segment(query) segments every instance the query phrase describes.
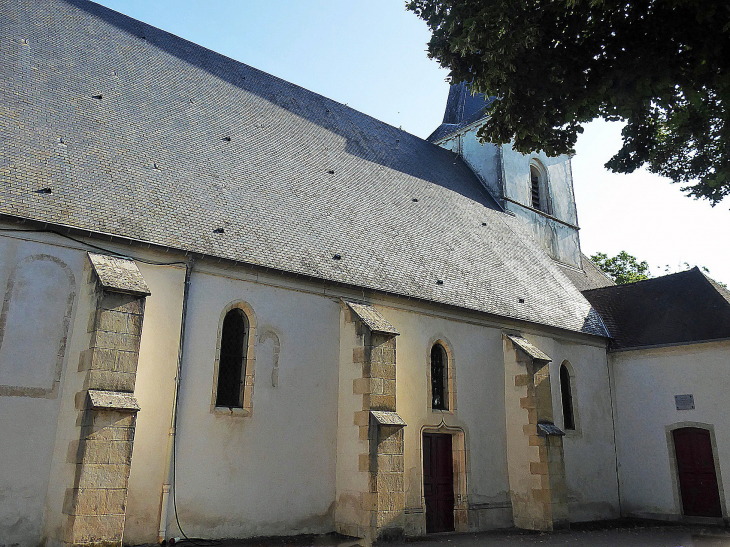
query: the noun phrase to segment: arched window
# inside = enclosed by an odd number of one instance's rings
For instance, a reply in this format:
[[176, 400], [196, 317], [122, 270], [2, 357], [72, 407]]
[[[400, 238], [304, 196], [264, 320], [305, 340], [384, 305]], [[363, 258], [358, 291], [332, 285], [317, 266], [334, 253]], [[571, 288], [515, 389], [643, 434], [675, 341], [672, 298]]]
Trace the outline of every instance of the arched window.
[[435, 343], [431, 350], [431, 382], [432, 408], [439, 410], [448, 410], [447, 387], [447, 370], [448, 372], [447, 354], [444, 348], [441, 344]]
[[547, 172], [542, 164], [537, 160], [532, 160], [530, 163], [530, 204], [533, 208], [549, 214], [551, 214]]
[[560, 384], [562, 404], [563, 414], [563, 425], [565, 430], [575, 430], [575, 418], [573, 404], [573, 399], [571, 389], [571, 375], [565, 363], [563, 363], [560, 368]]
[[531, 203], [532, 207], [536, 209], [541, 210], [540, 186], [541, 186], [540, 174], [537, 168], [533, 165], [530, 166], [531, 190]]
[[215, 405], [219, 407], [238, 408], [243, 408], [243, 380], [246, 376], [246, 360], [248, 328], [248, 322], [245, 314], [240, 308], [234, 308], [226, 313], [223, 323], [221, 336], [216, 401]]

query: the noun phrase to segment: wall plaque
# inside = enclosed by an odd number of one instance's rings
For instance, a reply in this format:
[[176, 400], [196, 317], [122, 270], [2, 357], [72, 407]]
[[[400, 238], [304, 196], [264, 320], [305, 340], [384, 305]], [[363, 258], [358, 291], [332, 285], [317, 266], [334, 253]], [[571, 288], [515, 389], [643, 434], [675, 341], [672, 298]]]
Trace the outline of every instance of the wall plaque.
[[677, 410], [688, 410], [695, 409], [694, 399], [692, 394], [685, 394], [681, 395], [675, 395], [675, 404]]

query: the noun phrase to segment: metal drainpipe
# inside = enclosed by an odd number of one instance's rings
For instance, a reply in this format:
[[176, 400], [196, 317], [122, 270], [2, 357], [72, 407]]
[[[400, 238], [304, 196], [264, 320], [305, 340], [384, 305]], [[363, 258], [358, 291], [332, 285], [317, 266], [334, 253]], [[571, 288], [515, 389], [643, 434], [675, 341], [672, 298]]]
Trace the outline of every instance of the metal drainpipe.
[[171, 420], [168, 438], [167, 451], [167, 469], [165, 481], [162, 486], [160, 520], [158, 530], [158, 544], [166, 540], [170, 490], [172, 485], [176, 428], [178, 400], [182, 368], [187, 310], [191, 276], [195, 259], [191, 257], [186, 266], [181, 318], [177, 366]]

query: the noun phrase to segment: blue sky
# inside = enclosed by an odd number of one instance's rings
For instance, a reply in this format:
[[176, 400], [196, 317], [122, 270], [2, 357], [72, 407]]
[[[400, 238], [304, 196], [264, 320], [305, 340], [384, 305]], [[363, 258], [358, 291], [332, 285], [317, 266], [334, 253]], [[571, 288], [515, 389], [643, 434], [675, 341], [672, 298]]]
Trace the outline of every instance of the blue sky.
[[[429, 36], [426, 24], [405, 9], [403, 0], [207, 0], [103, 0], [99, 3], [343, 103], [424, 138], [440, 123], [448, 92], [447, 73], [424, 53]], [[690, 199], [667, 180], [642, 170], [630, 175], [609, 174], [602, 166], [620, 146], [620, 126], [599, 121], [589, 124], [578, 142], [573, 170], [582, 248], [587, 255], [599, 251], [612, 255], [624, 250], [650, 263], [654, 275], [663, 273], [668, 263], [672, 272], [683, 268], [683, 262], [708, 267], [713, 278], [730, 285], [730, 257], [727, 240], [730, 230], [730, 198], [713, 208], [707, 202]]]

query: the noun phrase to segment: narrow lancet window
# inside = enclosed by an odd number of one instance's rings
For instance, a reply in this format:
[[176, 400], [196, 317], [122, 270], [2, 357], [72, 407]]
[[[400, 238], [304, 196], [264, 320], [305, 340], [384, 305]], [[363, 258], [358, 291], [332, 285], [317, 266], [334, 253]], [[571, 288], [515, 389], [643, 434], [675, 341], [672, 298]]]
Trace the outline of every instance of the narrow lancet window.
[[537, 169], [533, 166], [530, 167], [531, 187], [531, 193], [532, 207], [535, 209], [542, 210], [541, 206], [540, 191], [540, 175]]
[[573, 403], [573, 399], [571, 389], [571, 375], [566, 365], [562, 364], [560, 368], [560, 383], [564, 424], [564, 429], [569, 430], [575, 430], [575, 421]]
[[245, 376], [245, 358], [247, 343], [247, 322], [246, 317], [242, 310], [236, 308], [229, 311], [224, 318], [221, 337], [216, 402], [217, 407], [241, 408], [243, 404], [242, 394], [243, 390], [242, 380]]
[[442, 345], [438, 344], [434, 344], [431, 351], [431, 382], [432, 408], [439, 410], [447, 410], [448, 406], [446, 397], [447, 383], [446, 375], [448, 370], [447, 363], [447, 357], [446, 352]]

